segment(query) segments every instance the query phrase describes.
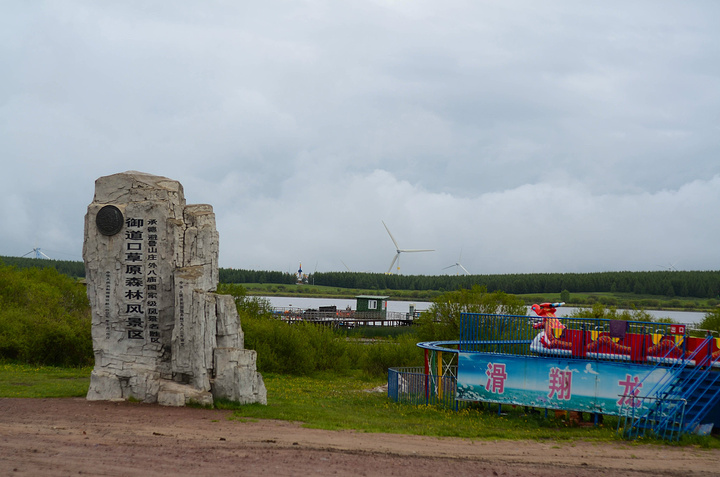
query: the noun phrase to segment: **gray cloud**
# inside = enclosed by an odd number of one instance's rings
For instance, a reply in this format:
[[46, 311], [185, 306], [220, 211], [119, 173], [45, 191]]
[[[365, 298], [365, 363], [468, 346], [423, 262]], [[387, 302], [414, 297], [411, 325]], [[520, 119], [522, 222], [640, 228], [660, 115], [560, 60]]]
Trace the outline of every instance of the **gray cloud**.
[[436, 274], [462, 256], [463, 265], [474, 273], [627, 270], [657, 269], [671, 262], [684, 269], [718, 269], [713, 212], [720, 205], [719, 122], [720, 44], [714, 23], [720, 9], [714, 2], [658, 2], [587, 4], [572, 2], [394, 2], [154, 2], [101, 3], [74, 1], [0, 6], [0, 57], [7, 73], [0, 76], [0, 151], [5, 179], [0, 210], [0, 255], [22, 255], [38, 245], [55, 258], [81, 258], [82, 220], [96, 177], [134, 169], [181, 180], [189, 202], [213, 204], [221, 234], [221, 266], [292, 271], [302, 259], [306, 269], [344, 270], [386, 271], [393, 256], [393, 246], [381, 223], [384, 219], [403, 248], [435, 248], [436, 252], [402, 256], [402, 273]]

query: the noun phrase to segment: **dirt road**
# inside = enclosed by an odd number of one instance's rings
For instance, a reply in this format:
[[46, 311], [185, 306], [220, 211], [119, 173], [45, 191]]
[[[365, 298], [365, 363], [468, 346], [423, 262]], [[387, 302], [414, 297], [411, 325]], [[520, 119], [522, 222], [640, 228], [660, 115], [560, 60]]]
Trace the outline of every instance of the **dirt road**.
[[545, 477], [576, 476], [692, 476], [720, 474], [720, 451], [657, 445], [612, 444], [517, 441], [475, 441], [467, 439], [442, 438], [305, 429], [298, 424], [278, 421], [241, 421], [229, 419], [231, 412], [188, 408], [170, 408], [136, 403], [90, 402], [80, 398], [66, 399], [0, 399], [0, 475], [64, 476], [69, 475], [136, 476], [260, 475], [289, 476], [301, 475], [434, 476], [459, 475]]

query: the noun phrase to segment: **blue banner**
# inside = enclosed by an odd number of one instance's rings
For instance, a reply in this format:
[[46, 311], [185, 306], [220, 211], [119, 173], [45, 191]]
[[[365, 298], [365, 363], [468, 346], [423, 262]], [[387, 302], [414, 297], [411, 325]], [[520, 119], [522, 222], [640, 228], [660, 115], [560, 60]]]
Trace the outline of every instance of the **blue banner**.
[[458, 353], [457, 400], [491, 402], [545, 408], [618, 415], [622, 412], [636, 412], [649, 406], [652, 401], [639, 399], [638, 396], [645, 396], [661, 381], [665, 382], [671, 378], [669, 368], [650, 368], [646, 366], [627, 363], [603, 362], [587, 360], [513, 356], [478, 353]]

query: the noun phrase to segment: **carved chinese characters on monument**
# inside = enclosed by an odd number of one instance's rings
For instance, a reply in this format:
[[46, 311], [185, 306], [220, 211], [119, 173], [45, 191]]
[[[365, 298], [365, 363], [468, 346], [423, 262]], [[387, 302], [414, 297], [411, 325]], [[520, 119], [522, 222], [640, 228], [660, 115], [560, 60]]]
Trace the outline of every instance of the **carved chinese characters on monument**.
[[233, 298], [217, 294], [219, 238], [211, 205], [186, 205], [181, 183], [167, 178], [132, 171], [99, 178], [96, 182], [94, 201], [88, 206], [85, 223], [84, 257], [89, 298], [92, 306], [92, 331], [95, 362], [87, 398], [93, 400], [136, 399], [168, 405], [183, 405], [191, 401], [209, 405], [217, 397], [245, 403], [266, 402], [266, 392], [261, 375], [256, 372], [256, 352], [244, 349], [244, 340]]
[[125, 313], [127, 317], [127, 339], [144, 340], [160, 344], [160, 339], [158, 313], [158, 221], [154, 218], [147, 219], [130, 217], [125, 220], [126, 229], [125, 234], [124, 283]]

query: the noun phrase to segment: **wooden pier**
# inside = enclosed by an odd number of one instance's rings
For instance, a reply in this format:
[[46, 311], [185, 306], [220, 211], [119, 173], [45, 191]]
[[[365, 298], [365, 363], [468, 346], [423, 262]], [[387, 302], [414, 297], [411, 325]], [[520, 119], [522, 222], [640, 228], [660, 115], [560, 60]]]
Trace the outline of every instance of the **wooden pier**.
[[411, 326], [418, 317], [420, 313], [384, 312], [357, 312], [353, 310], [343, 310], [332, 307], [320, 307], [320, 309], [312, 309], [306, 310], [295, 308], [275, 308], [272, 313], [280, 319], [290, 324], [304, 322], [328, 326], [335, 328], [350, 328], [370, 326], [388, 326], [392, 327]]

